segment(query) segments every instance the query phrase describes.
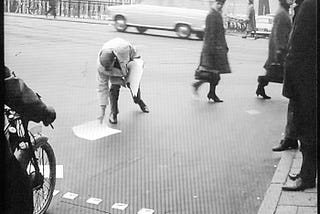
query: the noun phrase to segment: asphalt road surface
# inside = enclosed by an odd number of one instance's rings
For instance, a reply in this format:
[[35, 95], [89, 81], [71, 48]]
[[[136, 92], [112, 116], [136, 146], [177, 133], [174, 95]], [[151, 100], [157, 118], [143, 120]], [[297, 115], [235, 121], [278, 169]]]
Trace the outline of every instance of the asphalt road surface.
[[[56, 129], [45, 128], [43, 132], [48, 136], [56, 154], [57, 164], [62, 168], [56, 186], [56, 194], [48, 210], [48, 214], [65, 213], [125, 213], [130, 214], [139, 213], [180, 214], [252, 214], [257, 212], [278, 163], [281, 154], [273, 154], [270, 148], [280, 142], [286, 121], [287, 100], [281, 96], [282, 84], [270, 84], [266, 88], [267, 94], [271, 96], [271, 100], [258, 99], [255, 94], [257, 76], [264, 73], [263, 67], [267, 54], [268, 41], [264, 39], [246, 39], [233, 35], [226, 35], [229, 48], [229, 59], [233, 73], [224, 75], [217, 89], [217, 95], [225, 101], [221, 103], [208, 102], [206, 96], [208, 85], [201, 86], [198, 97], [193, 96], [191, 88], [194, 71], [199, 61], [202, 41], [194, 39], [178, 39], [173, 32], [147, 31], [146, 35], [139, 34], [133, 29], [128, 33], [120, 33], [115, 31], [112, 26], [14, 17], [5, 16], [4, 28], [5, 32], [5, 62], [17, 75], [25, 80], [29, 86], [39, 93], [47, 104], [54, 106], [57, 112], [57, 118], [53, 125]], [[98, 100], [96, 94], [95, 66], [97, 53], [104, 42], [115, 37], [121, 37], [135, 44], [146, 63], [142, 84], [142, 97], [151, 110], [149, 114], [142, 113], [137, 105], [133, 103], [128, 89], [122, 88], [120, 94], [118, 124], [111, 126], [123, 132], [94, 141], [80, 139], [73, 134], [72, 127], [94, 120], [98, 115]], [[123, 210], [112, 208], [117, 202], [128, 206]], [[67, 192], [78, 194], [74, 200], [65, 198]], [[101, 199], [97, 205], [88, 203], [89, 198]], [[143, 212], [143, 208], [151, 209]]]

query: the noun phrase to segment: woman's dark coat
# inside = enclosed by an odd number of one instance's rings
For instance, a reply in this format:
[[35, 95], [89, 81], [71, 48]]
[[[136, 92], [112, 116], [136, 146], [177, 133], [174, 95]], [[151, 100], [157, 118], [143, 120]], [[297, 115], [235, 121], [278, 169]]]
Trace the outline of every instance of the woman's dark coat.
[[[288, 12], [281, 5], [279, 9], [278, 9], [274, 18], [273, 25], [271, 33], [269, 40], [269, 51], [267, 60], [265, 63], [264, 67], [266, 70], [266, 76], [270, 77], [270, 82], [275, 81], [273, 82], [278, 82], [283, 83], [283, 65], [284, 59], [288, 51], [288, 44], [289, 36], [292, 26], [290, 17]], [[279, 64], [280, 69], [276, 69], [276, 73], [274, 68], [279, 68], [277, 67], [273, 67], [274, 64]]]
[[316, 6], [316, 0], [305, 0], [302, 4], [296, 17], [289, 43], [289, 51], [285, 63], [283, 95], [288, 98], [294, 100], [296, 104], [294, 114], [295, 122], [297, 127], [298, 135], [301, 137], [306, 137], [310, 140], [315, 140], [316, 134], [317, 110], [317, 77], [316, 56], [317, 46], [316, 29], [317, 25]]
[[219, 74], [227, 73], [231, 73], [231, 72], [227, 56], [228, 48], [225, 37], [225, 31], [221, 14], [215, 10], [211, 9], [209, 13], [206, 18], [206, 25], [204, 37], [204, 41], [200, 61], [200, 68], [206, 70]]
[[247, 29], [245, 29], [249, 32], [254, 31], [256, 30], [256, 26], [255, 13], [254, 6], [253, 4], [249, 4], [247, 12], [248, 19], [247, 22]]

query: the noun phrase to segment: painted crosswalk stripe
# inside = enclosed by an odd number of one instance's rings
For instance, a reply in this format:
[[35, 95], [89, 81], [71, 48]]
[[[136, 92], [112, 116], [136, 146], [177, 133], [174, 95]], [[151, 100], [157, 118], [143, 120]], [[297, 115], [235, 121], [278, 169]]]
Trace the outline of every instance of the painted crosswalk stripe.
[[96, 198], [89, 198], [86, 202], [90, 204], [98, 205], [98, 204], [102, 202], [102, 199]]
[[73, 193], [69, 192], [68, 192], [64, 194], [63, 197], [64, 198], [68, 199], [73, 200], [78, 197], [78, 194]]
[[128, 204], [120, 203], [116, 203], [112, 205], [113, 210], [114, 209], [125, 210], [128, 206]]
[[146, 208], [141, 208], [143, 209], [139, 210], [137, 214], [153, 214], [154, 212], [154, 210]]
[[246, 112], [251, 115], [261, 114], [260, 113], [260, 112], [256, 110], [252, 109], [251, 110], [247, 110]]

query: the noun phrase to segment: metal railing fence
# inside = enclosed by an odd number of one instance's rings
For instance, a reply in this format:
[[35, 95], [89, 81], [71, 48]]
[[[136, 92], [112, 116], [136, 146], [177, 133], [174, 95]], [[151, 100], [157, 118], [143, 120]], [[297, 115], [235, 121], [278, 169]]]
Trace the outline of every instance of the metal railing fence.
[[[129, 4], [133, 4], [136, 2], [133, 0], [106, 0], [102, 1], [94, 0], [56, 0], [56, 6], [55, 8], [57, 16], [72, 17], [82, 18], [105, 19], [107, 18], [107, 7], [109, 6], [116, 5]], [[49, 9], [49, 0], [4, 0], [4, 12], [12, 13], [16, 13], [36, 15], [46, 15], [46, 13]]]

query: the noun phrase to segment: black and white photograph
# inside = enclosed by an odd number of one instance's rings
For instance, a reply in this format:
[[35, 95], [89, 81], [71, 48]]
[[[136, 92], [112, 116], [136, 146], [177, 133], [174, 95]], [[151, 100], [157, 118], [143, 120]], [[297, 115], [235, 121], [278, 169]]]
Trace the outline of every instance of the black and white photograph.
[[3, 91], [2, 165], [3, 171], [1, 213], [6, 214], [314, 214], [318, 212], [317, 127], [317, 0], [23, 0], [3, 0], [3, 58], [1, 91]]

